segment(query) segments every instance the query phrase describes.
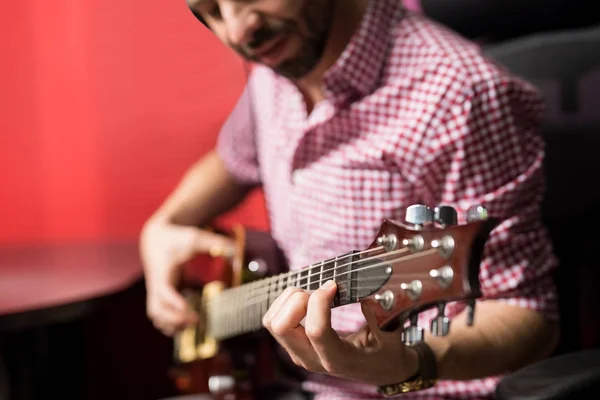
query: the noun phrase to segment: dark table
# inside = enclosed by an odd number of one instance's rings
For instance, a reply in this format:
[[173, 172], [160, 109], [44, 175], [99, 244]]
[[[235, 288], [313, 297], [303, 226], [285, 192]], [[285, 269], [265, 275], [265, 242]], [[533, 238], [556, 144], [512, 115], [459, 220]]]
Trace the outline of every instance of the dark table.
[[[65, 351], [62, 355], [51, 355], [49, 343], [57, 337], [63, 342], [63, 347], [81, 345], [81, 337], [71, 334], [72, 330], [56, 333], [57, 327], [84, 317], [99, 307], [113, 300], [128, 289], [142, 281], [143, 275], [136, 242], [124, 242], [88, 242], [59, 244], [0, 246], [0, 400], [7, 396], [11, 399], [33, 399], [42, 396], [51, 379], [62, 379], [71, 383], [60, 384], [66, 392], [75, 393], [83, 386], [83, 375], [78, 375], [85, 360], [75, 360], [72, 352], [70, 357]], [[56, 358], [60, 363], [71, 376], [65, 376], [56, 370]]]

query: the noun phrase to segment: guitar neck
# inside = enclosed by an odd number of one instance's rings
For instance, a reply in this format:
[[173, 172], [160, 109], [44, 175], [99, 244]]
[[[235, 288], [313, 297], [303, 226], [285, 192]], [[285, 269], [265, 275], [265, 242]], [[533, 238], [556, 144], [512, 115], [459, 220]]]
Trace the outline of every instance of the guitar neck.
[[357, 251], [350, 253], [314, 264], [296, 271], [292, 271], [245, 284], [237, 287], [225, 290], [217, 296], [209, 299], [203, 306], [208, 333], [211, 337], [220, 340], [259, 330], [262, 326], [262, 318], [275, 300], [284, 290], [290, 287], [296, 287], [308, 290], [316, 290], [332, 278], [338, 284], [338, 290], [335, 296], [332, 308], [357, 302], [363, 294], [358, 284], [357, 273]]

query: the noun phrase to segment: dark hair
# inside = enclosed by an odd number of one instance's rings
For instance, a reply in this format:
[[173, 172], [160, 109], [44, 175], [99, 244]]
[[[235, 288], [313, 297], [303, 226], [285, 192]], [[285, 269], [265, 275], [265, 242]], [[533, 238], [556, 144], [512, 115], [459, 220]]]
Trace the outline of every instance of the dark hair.
[[207, 27], [208, 27], [207, 23], [206, 22], [202, 16], [198, 13], [195, 10], [191, 9], [192, 14], [203, 24]]

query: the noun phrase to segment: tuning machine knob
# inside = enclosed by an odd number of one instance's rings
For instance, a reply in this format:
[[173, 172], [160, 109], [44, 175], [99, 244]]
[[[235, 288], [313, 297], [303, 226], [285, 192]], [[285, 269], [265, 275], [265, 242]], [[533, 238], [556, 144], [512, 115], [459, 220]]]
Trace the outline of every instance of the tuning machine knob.
[[397, 248], [398, 244], [398, 239], [395, 234], [391, 233], [383, 235], [377, 238], [377, 242], [380, 246], [384, 247], [385, 250], [389, 252], [394, 250]]
[[410, 205], [406, 210], [405, 219], [407, 223], [411, 224], [418, 228], [431, 224], [434, 220], [434, 214], [430, 207], [420, 204]]
[[381, 294], [376, 294], [375, 296], [375, 300], [378, 301], [381, 306], [385, 311], [389, 311], [393, 308], [395, 300], [395, 297], [392, 291], [388, 290], [387, 290]]
[[477, 206], [473, 206], [468, 209], [467, 214], [467, 222], [469, 223], [478, 221], [487, 220], [488, 218], [488, 213], [487, 209], [482, 206], [478, 205]]
[[414, 280], [409, 283], [401, 283], [400, 287], [407, 295], [412, 301], [416, 301], [420, 298], [423, 291], [423, 285], [421, 281], [419, 280]]
[[450, 327], [450, 319], [445, 316], [445, 309], [446, 303], [442, 303], [438, 305], [438, 316], [431, 320], [431, 331], [433, 335], [438, 336], [445, 336], [449, 333]]
[[407, 346], [411, 346], [424, 340], [424, 329], [418, 326], [418, 314], [413, 314], [410, 319], [410, 326], [404, 329], [402, 336], [403, 341]]
[[446, 205], [440, 205], [434, 209], [434, 220], [443, 227], [448, 226], [456, 225], [458, 222], [457, 211], [453, 207]]

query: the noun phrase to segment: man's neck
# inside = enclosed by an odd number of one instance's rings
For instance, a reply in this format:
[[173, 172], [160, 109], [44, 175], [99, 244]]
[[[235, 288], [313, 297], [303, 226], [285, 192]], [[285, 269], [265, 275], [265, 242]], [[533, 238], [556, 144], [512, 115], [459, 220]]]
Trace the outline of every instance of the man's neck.
[[348, 44], [351, 38], [358, 28], [366, 11], [369, 0], [337, 0], [334, 2], [333, 19], [329, 35], [321, 61], [317, 65], [307, 76], [295, 82], [306, 98], [309, 113], [315, 105], [322, 100], [324, 96], [322, 92], [322, 83], [324, 76], [328, 69], [332, 67], [341, 55]]

